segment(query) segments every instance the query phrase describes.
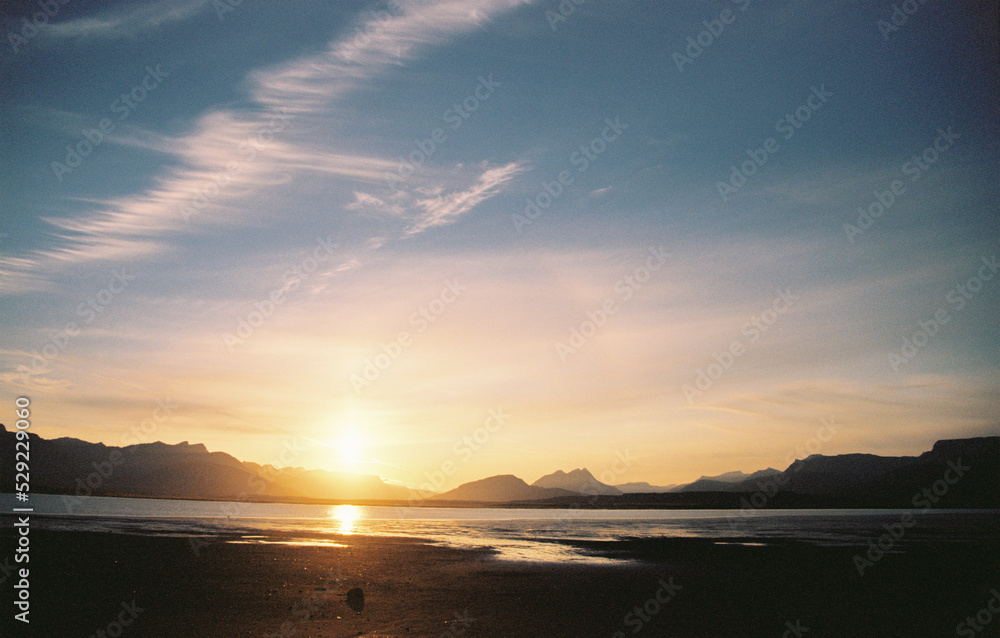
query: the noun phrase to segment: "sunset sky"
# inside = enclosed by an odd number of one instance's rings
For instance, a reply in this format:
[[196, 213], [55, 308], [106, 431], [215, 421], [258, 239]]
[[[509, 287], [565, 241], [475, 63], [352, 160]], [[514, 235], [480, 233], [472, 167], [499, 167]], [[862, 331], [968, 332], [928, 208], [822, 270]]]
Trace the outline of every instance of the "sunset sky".
[[10, 424], [16, 396], [32, 398], [35, 434], [116, 444], [193, 441], [258, 463], [276, 463], [283, 445], [297, 447], [295, 465], [372, 474], [414, 487], [451, 462], [440, 488], [510, 472], [530, 481], [555, 470], [585, 467], [604, 480], [674, 483], [731, 470], [784, 469], [831, 416], [840, 429], [812, 452], [917, 454], [939, 439], [1000, 433], [1000, 290], [998, 61], [996, 12], [987, 2], [929, 3], [894, 19], [889, 3], [660, 2], [469, 0], [379, 2], [142, 0], [54, 4], [46, 24], [29, 25], [38, 3], [4, 3], [0, 60], [0, 313], [3, 422]]

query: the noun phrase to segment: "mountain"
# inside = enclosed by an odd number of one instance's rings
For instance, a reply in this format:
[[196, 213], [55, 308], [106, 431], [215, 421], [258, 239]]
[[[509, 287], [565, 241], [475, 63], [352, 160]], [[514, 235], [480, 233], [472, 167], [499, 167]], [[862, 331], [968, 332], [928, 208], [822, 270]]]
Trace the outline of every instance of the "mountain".
[[[916, 457], [886, 457], [864, 454], [849, 454], [834, 456], [815, 455], [796, 461], [778, 478], [782, 491], [816, 495], [830, 495], [862, 501], [878, 506], [911, 504], [922, 494], [936, 506], [965, 507], [1000, 507], [1000, 437], [981, 437], [977, 438], [937, 441], [931, 450]], [[929, 498], [925, 490], [933, 490]], [[940, 498], [941, 506], [934, 500]]]
[[[29, 433], [32, 490], [40, 493], [234, 500], [406, 500], [414, 494], [410, 489], [385, 484], [379, 477], [297, 468], [276, 468], [238, 460], [224, 452], [209, 452], [203, 444], [180, 443], [173, 445], [159, 442], [117, 447], [70, 438], [45, 439]], [[0, 424], [0, 454], [5, 458], [14, 458], [15, 435]], [[0, 467], [0, 487], [9, 492], [14, 480], [13, 464], [3, 463]]]
[[747, 474], [741, 471], [732, 471], [714, 476], [703, 476], [698, 480], [710, 480], [728, 483], [735, 483], [751, 477]]
[[575, 469], [568, 473], [560, 470], [542, 477], [531, 485], [536, 487], [560, 489], [587, 495], [622, 495], [621, 489], [599, 482], [587, 469]]
[[821, 494], [844, 493], [861, 489], [872, 481], [888, 473], [918, 463], [918, 457], [884, 457], [875, 455], [854, 453], [834, 456], [812, 455], [804, 459], [794, 461], [783, 474], [783, 478], [788, 482], [782, 486], [784, 490], [807, 494]]
[[675, 483], [667, 486], [654, 486], [646, 482], [631, 482], [627, 483], [614, 485], [622, 494], [657, 493], [673, 492], [678, 487]]
[[751, 482], [756, 486], [751, 491], [758, 489], [755, 484], [758, 480], [781, 474], [781, 471], [773, 468], [757, 471], [751, 474], [747, 474], [741, 471], [733, 471], [712, 477], [703, 476], [691, 483], [678, 487], [677, 491], [685, 492], [692, 491], [746, 491], [745, 485]]
[[675, 491], [680, 492], [734, 492], [738, 491], [739, 483], [714, 480], [705, 478], [701, 478], [693, 482], [681, 486]]
[[499, 475], [463, 484], [453, 490], [434, 496], [431, 500], [444, 500], [494, 502], [529, 501], [568, 496], [582, 496], [579, 493], [563, 489], [542, 487], [534, 485], [529, 485], [521, 479], [512, 475]]

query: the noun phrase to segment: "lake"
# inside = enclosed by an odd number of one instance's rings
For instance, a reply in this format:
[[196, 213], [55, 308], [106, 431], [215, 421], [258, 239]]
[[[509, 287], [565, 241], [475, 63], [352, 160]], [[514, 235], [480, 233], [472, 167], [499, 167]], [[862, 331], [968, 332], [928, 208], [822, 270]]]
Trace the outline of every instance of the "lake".
[[[716, 539], [719, 543], [758, 545], [781, 539], [793, 539], [819, 545], [864, 547], [869, 539], [875, 540], [906, 513], [912, 513], [917, 521], [894, 546], [898, 550], [915, 543], [962, 542], [1000, 537], [1000, 510], [628, 510], [402, 507], [252, 503], [102, 497], [70, 497], [34, 494], [30, 498], [33, 529], [105, 532], [162, 536], [220, 536], [231, 543], [273, 543], [342, 546], [350, 535], [411, 537], [456, 547], [487, 547], [496, 551], [499, 559], [568, 562], [599, 562], [610, 560], [589, 554], [565, 542], [577, 540], [611, 540], [627, 538], [696, 537]], [[0, 495], [0, 509], [7, 518], [14, 507], [21, 507], [9, 493]]]

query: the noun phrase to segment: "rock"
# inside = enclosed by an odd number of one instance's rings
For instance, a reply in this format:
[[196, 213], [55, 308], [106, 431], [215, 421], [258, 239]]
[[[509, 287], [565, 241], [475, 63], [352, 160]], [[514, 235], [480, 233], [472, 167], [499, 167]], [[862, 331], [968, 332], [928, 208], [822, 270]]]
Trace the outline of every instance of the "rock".
[[355, 611], [360, 612], [364, 609], [364, 594], [362, 589], [357, 587], [347, 591], [347, 603], [350, 608]]

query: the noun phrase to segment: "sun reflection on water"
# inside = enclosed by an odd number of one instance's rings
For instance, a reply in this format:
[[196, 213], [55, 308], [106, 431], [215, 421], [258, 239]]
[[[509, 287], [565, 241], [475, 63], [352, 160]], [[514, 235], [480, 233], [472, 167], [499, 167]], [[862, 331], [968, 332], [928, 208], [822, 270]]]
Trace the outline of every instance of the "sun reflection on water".
[[338, 522], [337, 532], [344, 535], [350, 535], [354, 533], [357, 520], [362, 519], [362, 512], [360, 507], [352, 505], [339, 505], [331, 507], [328, 514], [330, 518]]

